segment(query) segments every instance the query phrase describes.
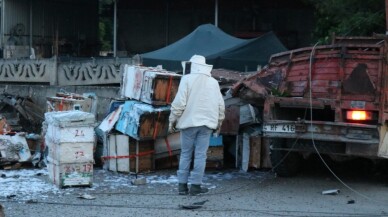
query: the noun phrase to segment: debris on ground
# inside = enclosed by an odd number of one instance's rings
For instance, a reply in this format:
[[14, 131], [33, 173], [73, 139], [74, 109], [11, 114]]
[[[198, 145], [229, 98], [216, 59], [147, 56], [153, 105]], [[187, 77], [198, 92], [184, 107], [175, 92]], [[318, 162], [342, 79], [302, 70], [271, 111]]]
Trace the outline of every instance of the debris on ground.
[[87, 194], [83, 193], [85, 194], [80, 194], [76, 197], [78, 198], [90, 200], [93, 200], [97, 198], [91, 195]]
[[340, 191], [339, 189], [330, 189], [332, 190], [328, 190], [322, 191], [322, 195], [337, 195], [341, 192]]
[[148, 182], [147, 181], [145, 177], [140, 177], [142, 178], [135, 178], [131, 180], [131, 184], [134, 185], [144, 185]]
[[6, 93], [2, 93], [0, 96], [0, 112], [1, 116], [6, 118], [8, 124], [14, 132], [29, 132], [40, 133], [43, 120], [44, 120], [44, 110], [38, 105], [29, 97], [23, 97], [10, 94]]
[[195, 202], [191, 204], [185, 205], [179, 205], [180, 208], [185, 209], [197, 209], [203, 207], [204, 204], [208, 201], [210, 200], [203, 200], [205, 201]]

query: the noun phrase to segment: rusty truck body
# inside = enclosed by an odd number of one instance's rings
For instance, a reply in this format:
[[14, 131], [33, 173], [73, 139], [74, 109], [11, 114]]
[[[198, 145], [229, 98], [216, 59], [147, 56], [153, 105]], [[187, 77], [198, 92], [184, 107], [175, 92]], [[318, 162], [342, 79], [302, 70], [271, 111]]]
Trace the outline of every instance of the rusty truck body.
[[315, 46], [279, 53], [271, 56], [268, 66], [261, 71], [256, 78], [250, 78], [258, 87], [264, 85], [267, 92], [264, 97], [262, 129], [263, 137], [269, 142], [271, 163], [276, 173], [282, 176], [292, 176], [298, 171], [304, 157], [314, 153], [324, 154], [337, 159], [345, 157], [363, 157], [373, 159], [384, 158], [388, 156], [388, 138], [387, 134], [388, 118], [388, 94], [387, 45], [385, 37], [375, 37], [360, 37], [336, 38], [331, 45]]

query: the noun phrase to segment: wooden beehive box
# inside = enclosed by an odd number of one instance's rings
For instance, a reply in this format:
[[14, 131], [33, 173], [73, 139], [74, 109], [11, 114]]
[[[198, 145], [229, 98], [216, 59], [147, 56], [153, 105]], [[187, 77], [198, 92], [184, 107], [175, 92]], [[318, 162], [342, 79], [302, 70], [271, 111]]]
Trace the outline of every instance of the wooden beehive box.
[[153, 168], [153, 158], [154, 148], [153, 141], [138, 141], [126, 135], [122, 134], [109, 134], [104, 147], [107, 151], [108, 156], [103, 157], [108, 170], [127, 173], [133, 172], [137, 173], [152, 170]]
[[153, 140], [157, 138], [162, 138], [167, 136], [168, 126], [169, 122], [170, 106], [163, 106], [157, 107], [144, 103], [137, 101], [131, 100], [125, 102], [118, 121], [116, 125], [116, 130], [133, 138], [137, 140]]

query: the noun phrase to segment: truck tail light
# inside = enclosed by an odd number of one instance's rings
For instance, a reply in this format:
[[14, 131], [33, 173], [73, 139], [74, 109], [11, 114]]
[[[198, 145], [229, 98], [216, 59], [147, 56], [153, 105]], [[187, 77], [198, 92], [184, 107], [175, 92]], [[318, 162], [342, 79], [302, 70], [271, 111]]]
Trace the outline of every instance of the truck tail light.
[[372, 120], [372, 112], [357, 110], [353, 110], [351, 111], [347, 111], [346, 113], [346, 117], [348, 120], [357, 121], [365, 121]]

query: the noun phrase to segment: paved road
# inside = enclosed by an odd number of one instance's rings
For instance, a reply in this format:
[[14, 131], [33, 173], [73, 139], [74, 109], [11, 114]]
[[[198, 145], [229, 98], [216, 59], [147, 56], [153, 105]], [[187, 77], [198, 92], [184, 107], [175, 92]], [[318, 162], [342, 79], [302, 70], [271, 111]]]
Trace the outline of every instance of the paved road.
[[[46, 190], [30, 193], [25, 189], [21, 191], [7, 191], [5, 196], [0, 193], [0, 202], [4, 206], [7, 217], [42, 217], [61, 216], [65, 217], [74, 216], [100, 217], [143, 216], [222, 216], [388, 216], [388, 189], [385, 175], [381, 171], [365, 172], [356, 164], [348, 164], [334, 171], [341, 178], [345, 185], [340, 182], [322, 166], [317, 166], [307, 164], [306, 169], [296, 177], [290, 178], [284, 178], [276, 177], [271, 171], [253, 171], [245, 173], [234, 170], [210, 171], [206, 174], [205, 185], [211, 189], [209, 194], [198, 196], [177, 196], [177, 184], [175, 171], [171, 170], [162, 171], [146, 174], [147, 184], [140, 186], [134, 186], [130, 184], [131, 176], [124, 174], [117, 174], [99, 169], [95, 170], [93, 188], [74, 188], [58, 189], [52, 186], [48, 179], [46, 174], [31, 177], [41, 180], [41, 184], [35, 182], [34, 187], [39, 186]], [[200, 209], [184, 209], [180, 205], [190, 205], [195, 202], [206, 201]], [[339, 189], [339, 195], [322, 195], [322, 190]], [[86, 194], [96, 198], [92, 200], [78, 198], [79, 194]], [[0, 182], [0, 192], [10, 184], [6, 182]], [[43, 173], [38, 169], [37, 174]], [[12, 178], [8, 176], [2, 180]]]

